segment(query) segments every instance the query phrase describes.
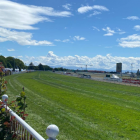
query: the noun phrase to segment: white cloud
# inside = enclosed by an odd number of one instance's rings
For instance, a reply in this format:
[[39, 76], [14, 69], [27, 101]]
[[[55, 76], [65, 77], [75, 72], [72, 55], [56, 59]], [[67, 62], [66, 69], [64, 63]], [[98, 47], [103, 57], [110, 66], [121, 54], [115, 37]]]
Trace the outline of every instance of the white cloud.
[[51, 7], [45, 7], [39, 6], [27, 5], [21, 4], [7, 0], [0, 0], [0, 26], [5, 28], [16, 29], [26, 30], [29, 29], [37, 29], [31, 25], [33, 25], [38, 23], [42, 21], [51, 21], [50, 16], [61, 17], [68, 17], [72, 15], [71, 12], [65, 11], [57, 11], [55, 10]]
[[78, 36], [74, 36], [74, 38], [72, 39], [77, 40], [85, 40], [85, 38], [83, 37]]
[[106, 48], [108, 49], [113, 48], [111, 46], [107, 47], [109, 46], [105, 47]]
[[36, 65], [42, 62], [36, 63], [36, 59], [34, 56], [30, 56], [30, 57], [26, 55], [25, 58], [24, 56], [25, 61], [23, 60], [25, 64], [26, 62], [26, 65], [29, 65], [32, 61], [34, 65], [37, 64]]
[[0, 28], [0, 42], [10, 41], [14, 41], [21, 45], [31, 45], [35, 46], [40, 45], [52, 46], [53, 44], [54, 43], [44, 40], [45, 41], [40, 41], [32, 40], [32, 35], [31, 33], [23, 32], [19, 32], [15, 31], [2, 28]]
[[71, 4], [66, 4], [61, 6], [67, 10], [70, 10], [71, 8]]
[[107, 29], [103, 28], [102, 30], [107, 32], [108, 33], [103, 35], [105, 36], [113, 36], [115, 32], [115, 31], [110, 29], [110, 27], [105, 28]]
[[122, 31], [117, 33], [121, 34], [125, 34], [127, 32]]
[[19, 58], [23, 58], [23, 56], [16, 56]]
[[119, 41], [118, 39], [119, 43], [120, 46], [125, 48], [126, 47], [131, 48], [135, 48], [140, 47], [140, 35], [134, 34], [129, 36], [128, 36], [125, 38], [121, 38]]
[[109, 9], [108, 9], [104, 6], [99, 5], [95, 5], [93, 6], [83, 6], [79, 8], [78, 7], [78, 12], [82, 14], [92, 10], [106, 11], [109, 11]]
[[78, 7], [78, 12], [82, 14], [87, 12], [93, 10], [93, 7], [91, 6], [83, 6], [79, 8]]
[[15, 49], [7, 49], [7, 51], [15, 51]]
[[124, 19], [133, 20], [140, 20], [140, 18], [137, 16], [130, 16]]
[[67, 39], [62, 40], [58, 39], [53, 40], [57, 42], [65, 42], [63, 43], [68, 42], [71, 40]]
[[121, 29], [119, 28], [117, 28], [117, 31], [121, 32]]
[[134, 28], [137, 32], [138, 31], [140, 30], [140, 25], [135, 25]]
[[117, 33], [120, 34], [124, 34], [127, 33], [123, 31], [119, 28], [117, 28]]
[[59, 66], [66, 67], [66, 66], [70, 67], [74, 66], [77, 67], [77, 68], [82, 66], [84, 69], [84, 65], [75, 65], [78, 64], [83, 64], [94, 65], [87, 68], [98, 69], [114, 69], [115, 71], [116, 67], [116, 63], [121, 62], [122, 62], [123, 66], [123, 70], [130, 70], [131, 68], [131, 63], [134, 63], [133, 68], [133, 70], [137, 70], [139, 68], [140, 58], [140, 57], [122, 57], [112, 56], [109, 54], [105, 55], [107, 56], [97, 55], [93, 57], [81, 56], [76, 55], [74, 56], [64, 56], [62, 57], [58, 56], [51, 51], [50, 50], [46, 56], [32, 57], [30, 57], [26, 56], [26, 60], [24, 60], [26, 64], [30, 64], [28, 63], [32, 62], [36, 65], [38, 65], [40, 63], [45, 64], [51, 66]]
[[101, 14], [101, 12], [95, 11], [93, 13], [88, 16], [90, 17], [96, 15]]
[[99, 30], [101, 29], [96, 28], [98, 27], [93, 26], [93, 30], [101, 31]]
[[69, 42], [71, 40], [68, 39], [66, 39], [61, 42]]
[[60, 42], [62, 41], [60, 39], [56, 39], [53, 41]]

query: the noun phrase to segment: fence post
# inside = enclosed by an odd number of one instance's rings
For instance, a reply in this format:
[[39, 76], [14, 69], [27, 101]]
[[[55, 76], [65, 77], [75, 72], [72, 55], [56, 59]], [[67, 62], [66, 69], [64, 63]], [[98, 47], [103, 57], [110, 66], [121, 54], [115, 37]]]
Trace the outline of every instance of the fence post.
[[49, 139], [46, 140], [57, 140], [56, 137], [58, 135], [59, 131], [59, 129], [56, 125], [52, 124], [53, 125], [49, 125], [46, 130], [46, 133], [49, 138]]
[[5, 94], [2, 96], [2, 100], [4, 104], [7, 104], [8, 97], [9, 96]]

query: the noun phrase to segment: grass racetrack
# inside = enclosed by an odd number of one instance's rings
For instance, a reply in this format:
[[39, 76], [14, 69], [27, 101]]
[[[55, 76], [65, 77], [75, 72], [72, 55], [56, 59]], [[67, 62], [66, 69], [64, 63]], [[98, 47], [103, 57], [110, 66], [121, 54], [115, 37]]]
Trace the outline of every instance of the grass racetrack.
[[48, 125], [52, 124], [56, 124], [59, 128], [60, 132], [57, 138], [59, 140], [140, 140], [140, 87], [133, 87], [122, 85], [117, 85], [117, 84], [101, 82], [61, 75], [49, 72], [45, 72], [40, 72], [28, 73], [13, 75], [5, 77], [8, 82], [8, 88], [7, 93], [10, 97], [10, 101], [16, 98], [14, 97], [19, 94], [24, 86], [27, 98], [27, 102], [28, 106], [26, 113], [30, 114], [29, 115], [26, 121], [38, 132], [47, 140], [47, 137], [45, 132]]

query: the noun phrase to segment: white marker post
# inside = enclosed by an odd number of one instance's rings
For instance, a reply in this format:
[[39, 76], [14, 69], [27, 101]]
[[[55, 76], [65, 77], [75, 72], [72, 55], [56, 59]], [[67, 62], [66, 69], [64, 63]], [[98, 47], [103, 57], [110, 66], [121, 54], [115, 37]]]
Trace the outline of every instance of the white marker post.
[[57, 140], [56, 137], [58, 135], [59, 131], [59, 129], [56, 125], [52, 124], [53, 125], [49, 125], [46, 130], [46, 133], [49, 138], [49, 139], [46, 140]]

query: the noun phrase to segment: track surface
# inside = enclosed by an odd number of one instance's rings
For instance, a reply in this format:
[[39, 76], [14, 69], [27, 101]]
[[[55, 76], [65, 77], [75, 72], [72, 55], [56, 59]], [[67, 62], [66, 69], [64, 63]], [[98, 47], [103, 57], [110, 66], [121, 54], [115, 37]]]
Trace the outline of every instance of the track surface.
[[10, 95], [10, 99], [14, 99], [15, 96], [19, 94], [24, 86], [27, 98], [28, 107], [27, 112], [29, 116], [26, 121], [37, 131], [45, 138], [47, 139], [45, 132], [46, 128], [49, 124], [55, 124], [60, 128], [60, 133], [57, 139], [64, 140], [122, 140], [133, 140], [140, 139], [140, 92], [139, 87], [132, 87], [121, 85], [117, 85], [112, 83], [108, 83], [83, 79], [60, 75], [49, 72], [35, 72], [31, 73], [28, 73], [10, 76], [5, 78], [9, 81], [7, 94]]

